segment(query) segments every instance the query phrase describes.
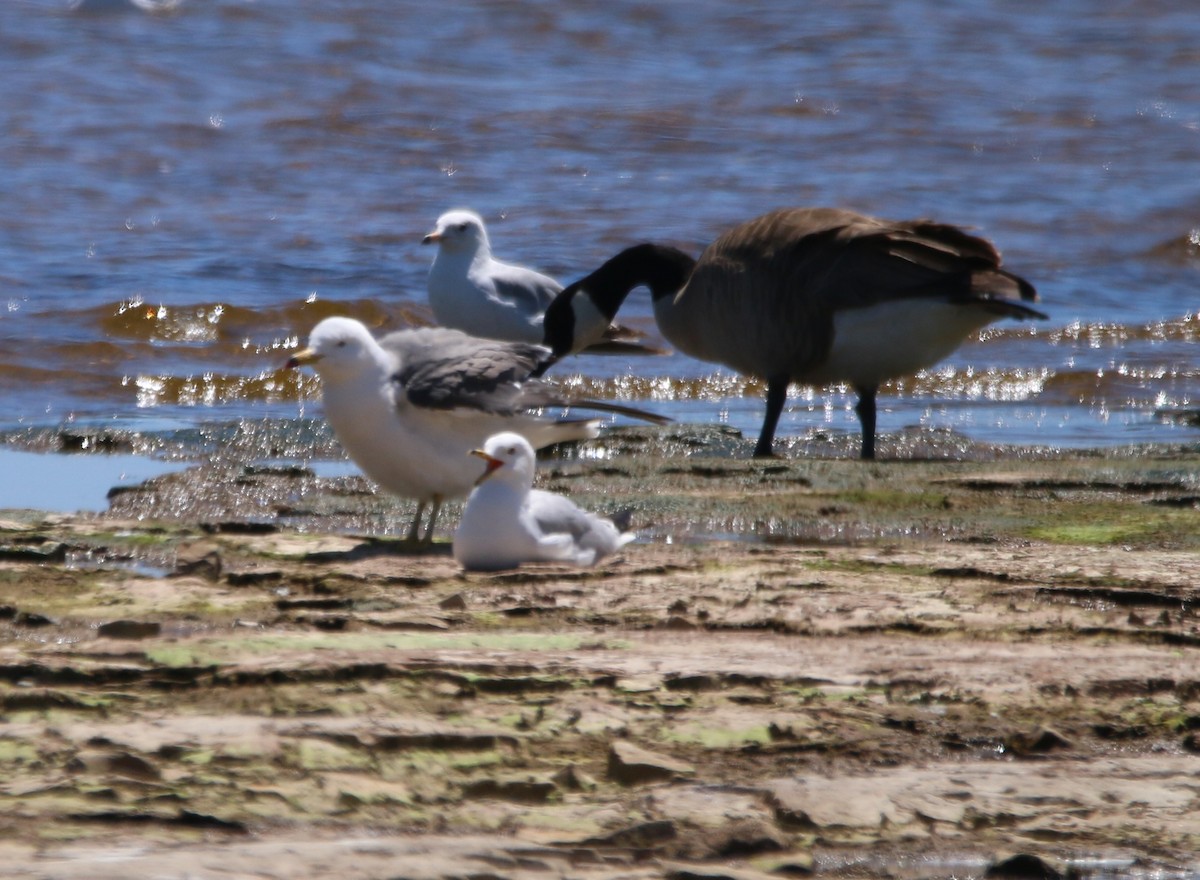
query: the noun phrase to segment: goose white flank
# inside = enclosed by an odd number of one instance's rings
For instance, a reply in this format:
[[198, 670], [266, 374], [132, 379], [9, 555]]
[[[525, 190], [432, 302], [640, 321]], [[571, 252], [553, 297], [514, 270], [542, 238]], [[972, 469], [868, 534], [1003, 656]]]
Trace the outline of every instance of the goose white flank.
[[952, 353], [967, 337], [1000, 318], [1044, 319], [1048, 316], [1025, 304], [1039, 299], [1032, 284], [1001, 267], [1000, 254], [990, 242], [949, 225], [924, 220], [892, 222], [833, 208], [778, 209], [721, 234], [695, 261], [675, 248], [644, 244], [625, 249], [588, 276], [565, 289], [546, 314], [545, 340], [557, 354], [569, 351], [595, 332], [596, 323], [614, 315], [632, 288], [650, 286], [656, 323], [664, 337], [681, 351], [700, 360], [715, 362], [767, 382], [767, 409], [754, 455], [771, 456], [775, 430], [791, 383], [818, 385], [848, 382], [857, 392], [863, 460], [875, 457], [876, 395], [880, 383], [932, 366]]
[[310, 364], [320, 376], [324, 414], [347, 453], [364, 474], [390, 493], [419, 501], [407, 539], [417, 541], [424, 507], [433, 506], [423, 540], [430, 543], [441, 502], [467, 495], [482, 470], [467, 466], [468, 453], [498, 431], [515, 431], [536, 448], [598, 436], [598, 419], [549, 418], [534, 411], [546, 408], [572, 407], [622, 415], [656, 423], [668, 421], [651, 413], [603, 401], [573, 398], [530, 374], [550, 356], [542, 346], [479, 339], [449, 328], [426, 328], [396, 331], [377, 340], [359, 320], [332, 316], [315, 325], [307, 346], [288, 360], [288, 369]]
[[[446, 212], [437, 219], [434, 229], [422, 239], [424, 244], [437, 244], [437, 251], [428, 275], [428, 297], [437, 322], [443, 326], [458, 329], [475, 336], [529, 343], [543, 343], [543, 313], [563, 288], [558, 281], [533, 269], [495, 259], [483, 219], [475, 212], [461, 209]], [[587, 338], [570, 351], [576, 352], [586, 347], [591, 354], [660, 354], [661, 350], [637, 341], [637, 333], [596, 316], [589, 316], [589, 325], [597, 324]]]
[[616, 552], [635, 537], [613, 521], [584, 510], [564, 496], [532, 488], [537, 463], [533, 447], [520, 434], [505, 432], [490, 437], [482, 448], [472, 451], [486, 462], [486, 469], [469, 497], [453, 541], [454, 559], [467, 570], [490, 571], [515, 568], [526, 562], [553, 561], [589, 566]]

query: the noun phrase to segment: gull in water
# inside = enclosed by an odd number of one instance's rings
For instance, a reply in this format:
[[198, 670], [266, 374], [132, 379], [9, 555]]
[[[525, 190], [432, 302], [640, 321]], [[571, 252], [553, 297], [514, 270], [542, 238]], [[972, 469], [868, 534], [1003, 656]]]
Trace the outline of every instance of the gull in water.
[[416, 542], [425, 506], [433, 505], [423, 542], [429, 544], [442, 501], [468, 495], [481, 471], [467, 466], [468, 453], [500, 430], [516, 432], [536, 448], [598, 436], [598, 419], [549, 418], [536, 412], [547, 407], [573, 407], [620, 414], [660, 424], [670, 420], [647, 412], [607, 402], [569, 397], [530, 374], [549, 358], [549, 351], [541, 346], [481, 339], [448, 328], [426, 328], [396, 331], [377, 340], [361, 322], [344, 316], [322, 319], [311, 332], [307, 347], [288, 359], [287, 369], [311, 364], [321, 379], [324, 413], [345, 451], [367, 476], [389, 492], [419, 501], [407, 540]]
[[536, 464], [535, 453], [528, 440], [515, 432], [503, 432], [490, 437], [481, 449], [471, 450], [487, 464], [469, 497], [453, 539], [453, 556], [466, 570], [489, 571], [515, 568], [527, 561], [562, 561], [587, 567], [612, 554], [635, 537], [626, 531], [628, 514], [617, 522], [583, 510], [566, 497], [532, 488]]
[[[437, 244], [437, 251], [428, 276], [428, 299], [438, 323], [480, 337], [539, 344], [543, 342], [543, 314], [563, 287], [557, 280], [527, 267], [503, 262], [494, 258], [483, 219], [477, 213], [467, 210], [452, 210], [439, 217], [433, 230], [423, 238], [423, 244]], [[605, 320], [588, 338], [586, 346], [590, 353], [634, 354], [662, 354], [661, 350], [634, 341], [635, 333]]]

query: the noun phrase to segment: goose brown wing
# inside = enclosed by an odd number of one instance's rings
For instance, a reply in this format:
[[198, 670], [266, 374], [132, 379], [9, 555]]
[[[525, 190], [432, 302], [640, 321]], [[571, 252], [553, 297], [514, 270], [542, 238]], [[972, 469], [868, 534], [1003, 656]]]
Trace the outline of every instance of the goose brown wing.
[[863, 307], [891, 300], [928, 298], [963, 304], [978, 303], [993, 304], [1016, 316], [1042, 316], [1021, 303], [1038, 300], [1035, 288], [1023, 278], [1001, 268], [1001, 256], [990, 242], [950, 225], [921, 221], [890, 224], [873, 221], [856, 223], [812, 237], [798, 247], [798, 265], [802, 264], [809, 284], [812, 297], [830, 309]]

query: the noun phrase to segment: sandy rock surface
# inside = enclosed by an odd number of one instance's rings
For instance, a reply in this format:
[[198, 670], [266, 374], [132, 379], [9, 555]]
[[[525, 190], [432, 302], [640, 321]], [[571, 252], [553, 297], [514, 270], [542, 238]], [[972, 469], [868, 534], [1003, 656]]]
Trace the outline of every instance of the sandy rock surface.
[[631, 505], [645, 532], [620, 558], [589, 571], [544, 564], [488, 575], [460, 573], [444, 540], [420, 555], [396, 540], [411, 507], [377, 496], [356, 477], [322, 481], [306, 471], [206, 465], [119, 492], [105, 516], [54, 516], [28, 511], [0, 511], [0, 860], [8, 876], [49, 878], [758, 877], [816, 874], [976, 876], [1015, 853], [1019, 869], [1118, 874], [1200, 869], [1200, 527], [1200, 453], [1177, 449], [1029, 457], [1017, 453], [959, 461], [748, 460], [662, 451], [595, 462], [548, 462], [538, 483], [601, 511]]

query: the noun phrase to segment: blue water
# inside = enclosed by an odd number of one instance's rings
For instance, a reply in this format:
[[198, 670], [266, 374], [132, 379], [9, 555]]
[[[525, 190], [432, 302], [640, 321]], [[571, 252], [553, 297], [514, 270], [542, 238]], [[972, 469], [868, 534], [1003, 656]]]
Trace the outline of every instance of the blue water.
[[99, 512], [108, 508], [108, 492], [115, 487], [132, 486], [181, 466], [134, 454], [45, 454], [0, 447], [0, 472], [6, 476], [0, 488], [0, 509], [24, 509], [66, 512]]
[[[1036, 328], [998, 327], [933, 370], [883, 389], [880, 431], [948, 427], [980, 441], [1080, 446], [1200, 439], [1199, 430], [1160, 416], [1160, 410], [1197, 407], [1200, 265], [1200, 18], [1182, 4], [900, 0], [832, 4], [684, 2], [472, 2], [447, 5], [380, 0], [184, 0], [172, 12], [152, 14], [116, 0], [74, 12], [57, 0], [6, 0], [0, 6], [0, 206], [0, 428], [68, 422], [209, 421], [320, 414], [316, 383], [276, 369], [319, 317], [344, 310], [384, 329], [427, 314], [423, 285], [431, 255], [419, 239], [447, 207], [471, 206], [487, 218], [496, 254], [571, 280], [630, 243], [650, 238], [697, 251], [724, 228], [779, 205], [830, 204], [896, 218], [928, 216], [973, 227], [999, 244], [1009, 266], [1037, 284], [1052, 320]], [[730, 424], [754, 435], [763, 413], [759, 394], [713, 366], [674, 356], [654, 359], [581, 358], [567, 368], [681, 420]], [[852, 393], [836, 388], [795, 391], [780, 432], [856, 431]], [[652, 332], [647, 299], [635, 295], [621, 318]]]

